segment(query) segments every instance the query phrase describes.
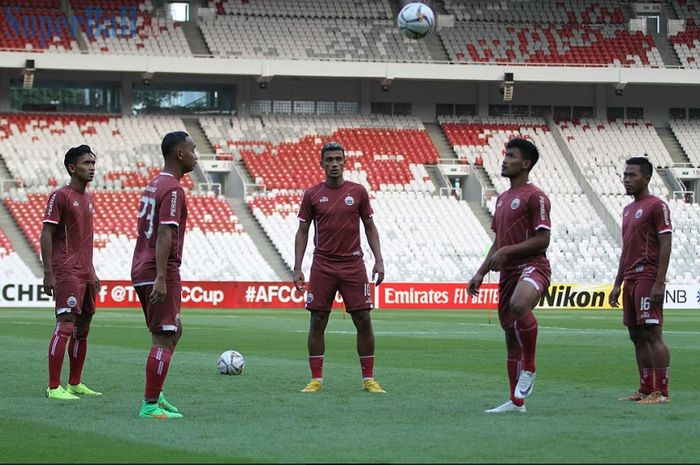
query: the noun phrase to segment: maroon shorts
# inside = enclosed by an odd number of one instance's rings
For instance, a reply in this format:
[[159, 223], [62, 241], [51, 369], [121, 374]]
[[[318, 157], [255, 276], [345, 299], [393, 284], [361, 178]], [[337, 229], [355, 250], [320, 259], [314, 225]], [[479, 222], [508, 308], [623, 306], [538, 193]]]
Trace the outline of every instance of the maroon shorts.
[[78, 281], [57, 282], [54, 289], [55, 299], [55, 312], [57, 316], [64, 313], [70, 313], [78, 315], [94, 315], [96, 307], [96, 298], [97, 292], [95, 283], [90, 283]]
[[341, 293], [347, 312], [366, 310], [371, 310], [373, 306], [372, 290], [368, 280], [366, 269], [363, 260], [357, 260], [341, 262], [337, 261], [331, 261], [315, 256], [311, 267], [306, 305], [307, 310], [330, 311], [337, 291]]
[[651, 278], [643, 279], [625, 280], [623, 288], [623, 322], [625, 326], [630, 326], [656, 324], [663, 325], [663, 303], [653, 304], [650, 297], [654, 279]]
[[147, 284], [134, 287], [142, 307], [148, 328], [151, 332], [176, 331], [180, 325], [180, 315], [182, 290], [181, 285], [167, 285], [165, 299], [161, 302], [157, 304], [151, 304], [149, 298], [153, 288], [153, 284]]
[[525, 282], [534, 287], [541, 297], [548, 288], [550, 283], [551, 271], [548, 265], [538, 265], [534, 266], [526, 265], [514, 270], [501, 272], [499, 287], [498, 314], [501, 325], [504, 330], [512, 330], [514, 326], [515, 321], [509, 309], [510, 301], [519, 282]]

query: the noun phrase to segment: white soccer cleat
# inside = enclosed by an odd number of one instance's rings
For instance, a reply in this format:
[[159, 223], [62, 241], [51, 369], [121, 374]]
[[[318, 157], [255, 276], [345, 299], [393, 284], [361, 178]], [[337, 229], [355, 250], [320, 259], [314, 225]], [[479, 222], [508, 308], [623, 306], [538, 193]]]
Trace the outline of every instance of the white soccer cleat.
[[511, 412], [522, 413], [526, 413], [526, 409], [525, 405], [519, 406], [515, 405], [510, 399], [509, 401], [499, 406], [492, 409], [485, 410], [484, 413], [506, 413]]
[[536, 372], [522, 371], [519, 376], [517, 384], [514, 391], [514, 397], [518, 399], [525, 399], [532, 393], [534, 386]]

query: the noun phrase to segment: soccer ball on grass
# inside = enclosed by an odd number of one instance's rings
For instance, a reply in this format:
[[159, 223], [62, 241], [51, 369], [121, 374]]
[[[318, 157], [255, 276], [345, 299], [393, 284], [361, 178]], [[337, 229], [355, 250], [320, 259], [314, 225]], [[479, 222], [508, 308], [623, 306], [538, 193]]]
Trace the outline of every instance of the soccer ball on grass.
[[220, 373], [228, 375], [240, 375], [245, 367], [245, 359], [240, 353], [234, 350], [227, 350], [220, 355], [217, 362], [217, 366]]

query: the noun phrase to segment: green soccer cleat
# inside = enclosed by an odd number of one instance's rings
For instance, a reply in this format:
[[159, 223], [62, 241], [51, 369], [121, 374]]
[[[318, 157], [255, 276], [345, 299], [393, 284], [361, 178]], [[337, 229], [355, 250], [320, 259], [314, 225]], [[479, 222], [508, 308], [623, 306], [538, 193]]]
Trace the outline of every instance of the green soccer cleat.
[[59, 385], [56, 389], [47, 388], [46, 395], [49, 399], [64, 400], [78, 400], [80, 397], [75, 396]]
[[94, 391], [82, 383], [75, 385], [68, 384], [66, 391], [74, 395], [81, 395], [98, 397], [104, 395], [100, 392]]
[[139, 418], [150, 418], [160, 420], [175, 419], [184, 417], [181, 413], [172, 412], [168, 411], [160, 407], [158, 403], [148, 403], [145, 401], [143, 401], [139, 414]]
[[380, 384], [372, 378], [370, 378], [363, 381], [362, 389], [369, 392], [376, 393], [386, 393], [386, 391], [382, 388]]
[[170, 403], [168, 401], [165, 397], [162, 391], [159, 395], [158, 404], [160, 408], [169, 412], [175, 413], [179, 413], [179, 409], [174, 406]]

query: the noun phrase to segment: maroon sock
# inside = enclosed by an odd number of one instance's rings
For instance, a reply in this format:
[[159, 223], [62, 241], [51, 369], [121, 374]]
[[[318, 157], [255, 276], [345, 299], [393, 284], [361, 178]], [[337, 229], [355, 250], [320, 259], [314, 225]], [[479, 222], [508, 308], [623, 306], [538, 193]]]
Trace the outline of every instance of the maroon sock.
[[72, 335], [74, 328], [74, 322], [57, 322], [49, 345], [48, 354], [49, 384], [49, 389], [54, 389], [60, 386], [61, 382], [61, 371], [68, 340]]
[[538, 328], [537, 321], [532, 311], [528, 311], [526, 314], [516, 319], [514, 327], [516, 335], [522, 347], [523, 354], [522, 361], [523, 359], [522, 369], [527, 371], [536, 372], [535, 357]]
[[373, 354], [369, 356], [359, 356], [360, 362], [362, 375], [362, 379], [365, 380], [374, 377], [373, 372], [374, 366], [374, 362], [375, 358]]
[[317, 379], [321, 380], [323, 377], [323, 371], [324, 355], [313, 355], [308, 358], [311, 374], [312, 379]]
[[144, 399], [149, 402], [157, 402], [164, 383], [168, 370], [172, 354], [168, 351], [160, 347], [153, 346], [148, 357], [146, 367], [146, 385]]
[[639, 392], [643, 394], [649, 394], [655, 390], [654, 385], [654, 369], [650, 368], [639, 368], [640, 380], [640, 385]]
[[516, 350], [508, 350], [507, 361], [507, 370], [510, 387], [510, 399], [515, 405], [520, 406], [524, 404], [524, 399], [516, 399], [514, 396], [514, 392], [521, 370], [521, 362], [522, 352], [521, 348]]
[[669, 375], [670, 367], [664, 367], [662, 368], [654, 368], [654, 386], [653, 390], [661, 392], [664, 396], [668, 396], [668, 387]]
[[73, 334], [68, 344], [68, 348], [70, 367], [69, 384], [76, 385], [81, 383], [81, 378], [87, 350], [87, 338], [89, 331], [89, 327], [75, 327]]

